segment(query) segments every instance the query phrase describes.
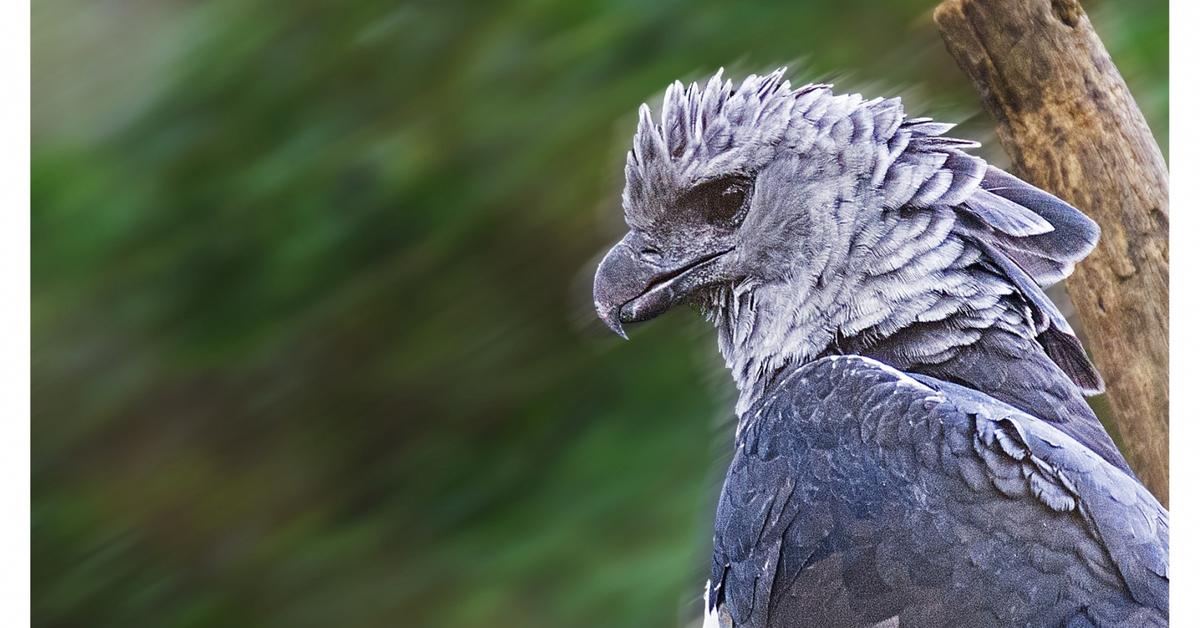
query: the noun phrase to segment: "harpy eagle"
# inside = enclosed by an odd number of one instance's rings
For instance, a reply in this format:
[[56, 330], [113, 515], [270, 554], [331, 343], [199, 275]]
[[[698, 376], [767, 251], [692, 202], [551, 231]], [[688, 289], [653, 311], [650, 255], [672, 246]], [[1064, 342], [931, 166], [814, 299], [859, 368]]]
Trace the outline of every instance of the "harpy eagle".
[[594, 282], [595, 305], [602, 320], [623, 336], [622, 325], [652, 318], [681, 302], [693, 303], [716, 325], [720, 351], [739, 389], [735, 450], [717, 506], [711, 576], [705, 588], [706, 626], [1165, 626], [1168, 600], [1168, 513], [1139, 482], [1083, 398], [1104, 385], [1060, 311], [1041, 289], [1066, 277], [1100, 237], [1097, 226], [1077, 209], [966, 152], [979, 144], [945, 136], [952, 125], [906, 116], [899, 100], [834, 94], [827, 84], [792, 88], [781, 70], [734, 86], [719, 73], [706, 83], [668, 87], [657, 123], [644, 104], [625, 170], [624, 209], [629, 232], [601, 261]]

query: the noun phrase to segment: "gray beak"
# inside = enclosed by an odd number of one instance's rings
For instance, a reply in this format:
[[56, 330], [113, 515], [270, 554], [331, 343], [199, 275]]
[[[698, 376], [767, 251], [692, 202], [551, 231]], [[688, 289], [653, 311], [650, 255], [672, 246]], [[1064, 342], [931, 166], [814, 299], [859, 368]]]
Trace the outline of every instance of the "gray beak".
[[659, 254], [649, 255], [642, 253], [644, 247], [638, 234], [630, 233], [614, 246], [600, 263], [595, 277], [593, 295], [598, 316], [618, 335], [628, 338], [621, 324], [646, 321], [662, 314], [684, 299], [698, 286], [713, 278], [716, 260], [731, 249], [676, 263], [663, 260]]

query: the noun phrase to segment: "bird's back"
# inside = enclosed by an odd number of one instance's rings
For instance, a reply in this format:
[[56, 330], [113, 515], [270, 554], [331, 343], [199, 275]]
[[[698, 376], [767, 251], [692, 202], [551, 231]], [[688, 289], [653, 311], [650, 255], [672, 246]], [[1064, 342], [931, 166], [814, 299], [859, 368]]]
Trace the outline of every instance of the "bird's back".
[[871, 359], [847, 356], [825, 358], [792, 371], [759, 403], [739, 440], [718, 507], [712, 577], [708, 597], [716, 618], [736, 626], [873, 626], [953, 626], [1166, 625], [1167, 514], [1142, 485], [1061, 431], [976, 391], [929, 379], [939, 390]]

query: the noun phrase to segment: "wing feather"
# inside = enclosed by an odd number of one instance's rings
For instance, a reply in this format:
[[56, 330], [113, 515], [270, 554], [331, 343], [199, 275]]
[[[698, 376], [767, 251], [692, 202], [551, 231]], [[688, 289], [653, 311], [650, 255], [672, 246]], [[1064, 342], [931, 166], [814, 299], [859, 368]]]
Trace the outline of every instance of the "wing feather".
[[901, 625], [937, 625], [973, 617], [982, 623], [1060, 625], [1081, 614], [1112, 624], [1166, 625], [1167, 513], [1139, 483], [1052, 426], [976, 391], [926, 378], [919, 381], [876, 361], [852, 355], [823, 358], [793, 371], [756, 408], [741, 436], [718, 506], [709, 611], [729, 618], [734, 626], [784, 626], [789, 625], [866, 626], [898, 617]]

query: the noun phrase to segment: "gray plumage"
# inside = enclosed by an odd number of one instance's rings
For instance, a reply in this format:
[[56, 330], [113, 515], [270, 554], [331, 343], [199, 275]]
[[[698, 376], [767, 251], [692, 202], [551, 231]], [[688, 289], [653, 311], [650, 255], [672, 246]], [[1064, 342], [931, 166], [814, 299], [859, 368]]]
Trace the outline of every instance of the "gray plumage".
[[[710, 603], [739, 625], [865, 625], [899, 616], [901, 625], [969, 625], [974, 612], [982, 625], [1086, 625], [1122, 617], [1166, 617], [1166, 514], [1137, 480], [1082, 396], [1103, 390], [1103, 383], [1067, 322], [1041, 288], [1066, 277], [1100, 237], [1095, 223], [1069, 205], [967, 153], [978, 144], [945, 136], [951, 125], [906, 117], [899, 101], [834, 94], [826, 84], [792, 89], [781, 72], [749, 78], [736, 88], [719, 73], [705, 84], [669, 86], [658, 123], [645, 105], [627, 162], [623, 201], [630, 232], [605, 258], [596, 275], [597, 312], [620, 334], [624, 323], [647, 320], [682, 302], [694, 303], [717, 327], [719, 347], [739, 389], [735, 460], [722, 495]], [[852, 610], [822, 622], [795, 623], [845, 604]], [[923, 529], [937, 522], [955, 533], [923, 541]], [[1049, 596], [1053, 604], [1012, 584], [1021, 581]], [[763, 527], [758, 503], [781, 528]]]
[[868, 626], [897, 617], [900, 626], [1166, 626], [1168, 516], [1142, 486], [1085, 448], [1064, 445], [1065, 435], [1048, 424], [975, 391], [944, 382], [920, 382], [869, 358], [833, 355], [792, 371], [749, 412], [718, 506], [711, 579], [706, 596], [719, 620], [738, 626]]

